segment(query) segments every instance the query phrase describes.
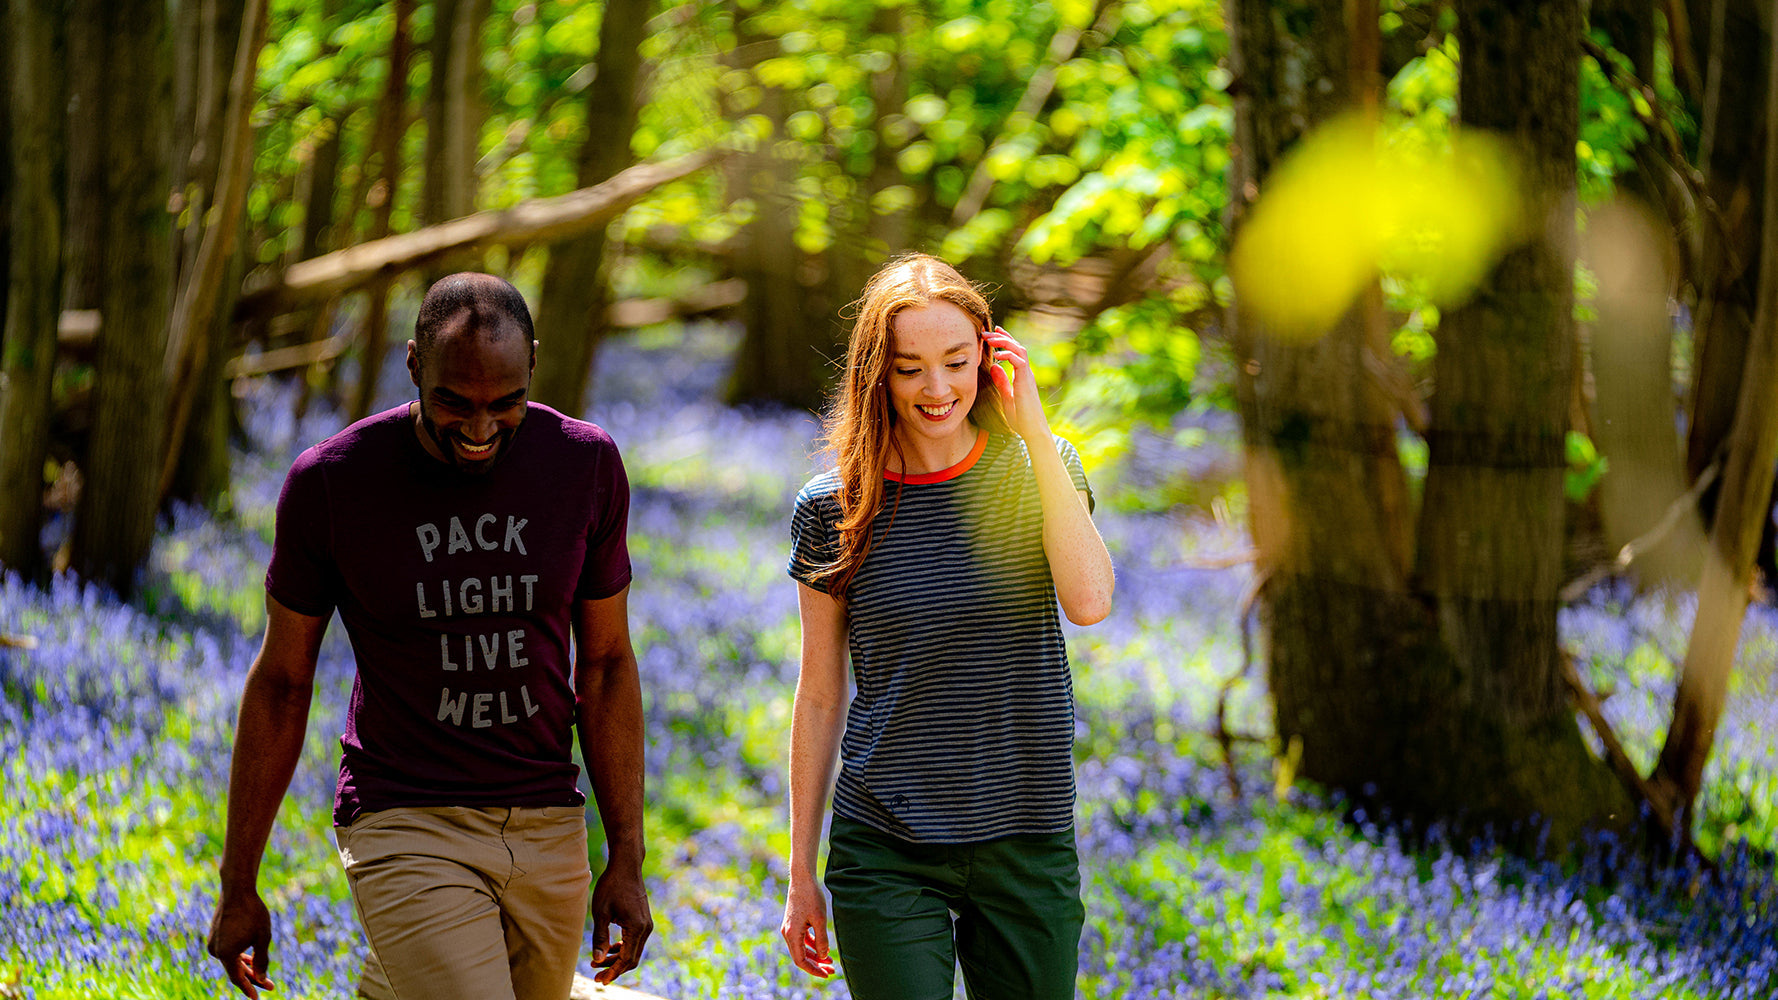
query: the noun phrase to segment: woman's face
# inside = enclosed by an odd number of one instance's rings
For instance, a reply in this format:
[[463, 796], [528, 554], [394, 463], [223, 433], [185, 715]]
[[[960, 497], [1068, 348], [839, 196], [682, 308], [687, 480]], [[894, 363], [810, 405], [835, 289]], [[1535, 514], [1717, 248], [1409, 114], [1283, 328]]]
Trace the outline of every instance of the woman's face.
[[898, 423], [898, 432], [938, 440], [974, 431], [967, 419], [977, 395], [982, 343], [977, 324], [961, 307], [943, 299], [899, 311], [892, 320], [890, 344], [891, 355], [887, 379], [889, 401]]

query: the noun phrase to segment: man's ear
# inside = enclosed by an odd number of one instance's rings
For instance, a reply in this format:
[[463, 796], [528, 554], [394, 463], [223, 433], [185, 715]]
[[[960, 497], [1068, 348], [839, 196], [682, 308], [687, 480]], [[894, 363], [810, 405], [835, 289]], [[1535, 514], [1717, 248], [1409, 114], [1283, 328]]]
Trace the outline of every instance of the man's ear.
[[534, 375], [536, 362], [536, 353], [539, 342], [534, 339], [532, 343], [529, 361], [528, 375]]
[[406, 364], [412, 381], [417, 389], [420, 385], [420, 372], [416, 341], [411, 339], [407, 343]]

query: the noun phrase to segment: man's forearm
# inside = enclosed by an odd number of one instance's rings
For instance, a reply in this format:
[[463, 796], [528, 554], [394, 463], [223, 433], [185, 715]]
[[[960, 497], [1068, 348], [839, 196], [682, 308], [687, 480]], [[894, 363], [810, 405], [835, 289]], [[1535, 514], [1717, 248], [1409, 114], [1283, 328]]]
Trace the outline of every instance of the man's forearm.
[[241, 702], [230, 775], [225, 842], [220, 871], [223, 893], [253, 891], [264, 849], [281, 802], [301, 754], [313, 685], [285, 684], [265, 674], [256, 667], [249, 674]]
[[583, 675], [577, 709], [577, 721], [582, 751], [607, 840], [608, 864], [640, 867], [645, 854], [644, 821], [643, 728], [640, 684], [634, 655], [624, 655], [601, 662], [582, 662], [576, 667]]

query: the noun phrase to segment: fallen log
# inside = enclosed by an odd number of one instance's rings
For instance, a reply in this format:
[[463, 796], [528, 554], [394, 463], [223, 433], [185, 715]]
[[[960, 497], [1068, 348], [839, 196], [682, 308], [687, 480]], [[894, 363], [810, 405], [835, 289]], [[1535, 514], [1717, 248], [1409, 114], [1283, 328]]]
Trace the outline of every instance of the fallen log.
[[232, 381], [320, 363], [335, 358], [349, 346], [351, 338], [349, 334], [341, 334], [321, 340], [269, 350], [255, 354], [238, 356], [227, 362], [224, 371], [225, 379]]
[[281, 313], [362, 287], [379, 278], [389, 278], [409, 270], [425, 267], [453, 254], [502, 245], [515, 248], [559, 241], [604, 225], [630, 205], [661, 185], [689, 176], [728, 155], [724, 150], [707, 150], [660, 162], [641, 164], [622, 171], [605, 182], [562, 195], [523, 202], [508, 209], [475, 213], [410, 232], [363, 243], [291, 265], [268, 283], [246, 289], [236, 305], [236, 319]]

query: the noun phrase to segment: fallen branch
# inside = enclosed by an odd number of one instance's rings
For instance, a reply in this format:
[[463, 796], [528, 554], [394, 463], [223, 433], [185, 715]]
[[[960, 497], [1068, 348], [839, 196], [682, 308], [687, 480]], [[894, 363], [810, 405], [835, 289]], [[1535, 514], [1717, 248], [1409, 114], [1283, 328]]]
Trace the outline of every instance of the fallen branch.
[[728, 155], [724, 150], [713, 149], [685, 155], [668, 161], [641, 164], [623, 171], [603, 183], [558, 196], [523, 202], [508, 209], [476, 213], [410, 232], [373, 240], [292, 265], [270, 283], [244, 292], [237, 306], [237, 318], [281, 313], [434, 263], [453, 254], [501, 245], [515, 248], [564, 240], [606, 224], [629, 206], [662, 185], [692, 175]]
[[294, 368], [305, 367], [334, 359], [350, 345], [350, 334], [341, 334], [320, 340], [237, 357], [227, 362], [224, 371], [224, 378], [230, 381], [269, 374]]
[[1204, 570], [1217, 570], [1231, 568], [1256, 561], [1259, 555], [1257, 547], [1239, 552], [1207, 557], [1186, 562], [1186, 568]]
[[1708, 466], [1688, 491], [1673, 501], [1658, 521], [1647, 531], [1623, 545], [1611, 562], [1598, 565], [1562, 588], [1559, 597], [1565, 603], [1577, 601], [1595, 584], [1613, 573], [1627, 570], [1638, 557], [1661, 542], [1672, 530], [1687, 512], [1695, 511], [1700, 498], [1720, 474], [1721, 462], [1719, 458]]
[[1223, 681], [1219, 690], [1213, 734], [1222, 753], [1226, 773], [1232, 793], [1238, 800], [1242, 793], [1242, 788], [1233, 758], [1233, 743], [1238, 739], [1254, 739], [1250, 737], [1243, 738], [1231, 733], [1227, 726], [1227, 704], [1234, 687], [1248, 676], [1254, 662], [1250, 621], [1256, 603], [1270, 577], [1268, 568], [1257, 573], [1243, 595], [1238, 612], [1241, 632], [1242, 664], [1238, 671]]
[[674, 297], [627, 299], [612, 303], [607, 312], [609, 325], [616, 328], [636, 328], [665, 322], [675, 318], [693, 316], [715, 312], [738, 305], [745, 300], [747, 292], [746, 281], [739, 279], [728, 279], [699, 286], [685, 295]]
[[1663, 796], [1659, 796], [1629, 758], [1615, 732], [1604, 717], [1600, 700], [1579, 675], [1573, 656], [1565, 649], [1560, 655], [1564, 680], [1575, 708], [1584, 715], [1603, 745], [1607, 764], [1634, 801], [1647, 805], [1651, 811], [1651, 822], [1663, 831], [1673, 828], [1673, 807]]

